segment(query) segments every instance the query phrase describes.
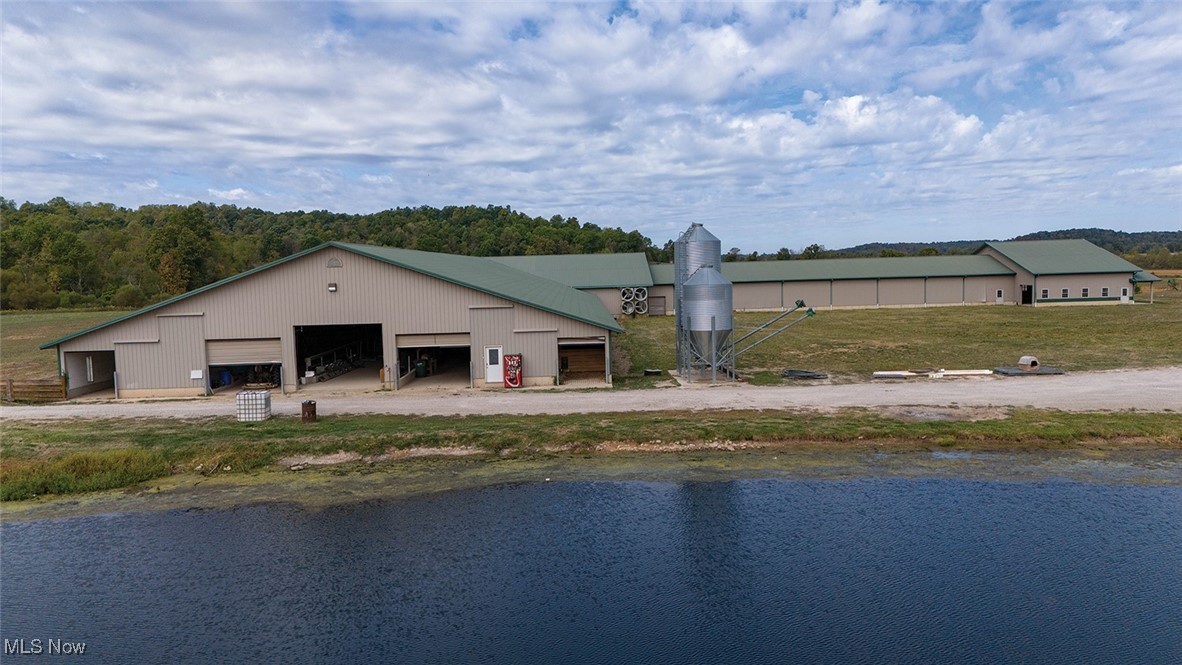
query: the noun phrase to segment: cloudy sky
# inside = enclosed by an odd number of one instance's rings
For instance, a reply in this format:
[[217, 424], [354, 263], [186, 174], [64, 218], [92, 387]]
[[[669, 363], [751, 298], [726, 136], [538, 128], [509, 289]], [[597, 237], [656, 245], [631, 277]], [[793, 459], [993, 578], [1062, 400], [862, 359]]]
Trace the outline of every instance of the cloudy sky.
[[765, 251], [817, 243], [836, 248], [865, 242], [1003, 238], [1038, 230], [1095, 226], [1133, 231], [1182, 229], [1182, 3], [1005, 2], [865, 3], [836, 4], [538, 3], [287, 3], [3, 3], [2, 195], [18, 202], [64, 198], [132, 206], [200, 200], [273, 210], [318, 209], [363, 213], [401, 206], [506, 205], [532, 215], [561, 215], [642, 232], [660, 245], [694, 221], [704, 222], [729, 247]]

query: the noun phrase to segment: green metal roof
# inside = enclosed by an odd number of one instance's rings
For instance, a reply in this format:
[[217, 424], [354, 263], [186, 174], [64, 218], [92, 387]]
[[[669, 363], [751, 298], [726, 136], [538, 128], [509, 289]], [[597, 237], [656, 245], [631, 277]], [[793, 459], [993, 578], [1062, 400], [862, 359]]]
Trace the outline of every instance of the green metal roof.
[[1138, 267], [1118, 256], [1083, 239], [1064, 239], [1058, 240], [987, 242], [976, 252], [988, 247], [992, 248], [1024, 269], [1035, 275], [1117, 273], [1134, 273], [1140, 271]]
[[649, 267], [653, 285], [670, 285], [674, 284], [675, 278], [675, 267], [671, 264], [651, 264]]
[[1161, 281], [1161, 278], [1147, 271], [1140, 270], [1134, 273], [1130, 281], [1134, 283], [1145, 283]]
[[329, 245], [469, 288], [616, 332], [624, 332], [597, 297], [553, 280], [531, 274], [486, 258], [334, 242]]
[[652, 286], [653, 282], [645, 253], [621, 253], [617, 254], [589, 254], [489, 257], [493, 261], [576, 288], [613, 288], [643, 286]]
[[[723, 262], [721, 273], [733, 283], [847, 280], [862, 279], [886, 279], [1011, 275], [1015, 273], [989, 256], [954, 255], [929, 257], [885, 257], [742, 262]], [[674, 279], [673, 266], [666, 264], [650, 266], [654, 284], [672, 284]]]
[[336, 242], [329, 242], [244, 272], [41, 345], [39, 349], [47, 349], [92, 332], [164, 307], [326, 248], [333, 247], [417, 272], [472, 289], [617, 332], [624, 332], [596, 297], [555, 281], [532, 275], [485, 258], [464, 256]]

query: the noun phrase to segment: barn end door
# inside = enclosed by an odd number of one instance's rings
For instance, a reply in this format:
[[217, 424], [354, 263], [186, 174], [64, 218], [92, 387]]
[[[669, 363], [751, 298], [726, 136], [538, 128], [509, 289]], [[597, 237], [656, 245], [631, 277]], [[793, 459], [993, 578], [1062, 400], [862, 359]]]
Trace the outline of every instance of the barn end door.
[[503, 348], [500, 346], [485, 347], [486, 382], [499, 384], [503, 382], [504, 376], [502, 366], [502, 352]]

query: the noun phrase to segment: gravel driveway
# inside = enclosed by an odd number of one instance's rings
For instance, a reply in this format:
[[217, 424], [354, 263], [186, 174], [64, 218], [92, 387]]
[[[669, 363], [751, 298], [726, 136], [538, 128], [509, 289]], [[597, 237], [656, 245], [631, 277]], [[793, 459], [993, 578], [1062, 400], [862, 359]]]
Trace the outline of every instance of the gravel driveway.
[[[976, 407], [1031, 407], [1077, 411], [1136, 410], [1155, 411], [1182, 411], [1182, 367], [1072, 373], [1057, 376], [987, 377], [893, 380], [846, 384], [811, 384], [759, 387], [743, 384], [694, 385], [661, 389], [625, 391], [595, 390], [526, 390], [513, 392], [472, 390], [379, 392], [333, 395], [273, 395], [273, 414], [298, 415], [303, 398], [316, 398], [318, 414], [421, 414], [425, 415], [542, 414], [719, 409], [827, 409], [848, 407], [947, 406]], [[0, 420], [31, 420], [130, 418], [198, 418], [234, 415], [235, 409], [233, 394], [206, 398], [99, 402], [83, 400], [44, 406], [6, 406], [0, 409]]]

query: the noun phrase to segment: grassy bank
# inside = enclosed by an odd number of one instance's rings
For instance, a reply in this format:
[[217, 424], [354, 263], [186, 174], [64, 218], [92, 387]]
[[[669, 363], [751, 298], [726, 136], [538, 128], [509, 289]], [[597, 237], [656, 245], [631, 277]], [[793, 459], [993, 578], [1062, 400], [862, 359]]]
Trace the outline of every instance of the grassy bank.
[[[506, 416], [436, 417], [382, 416], [327, 417], [314, 424], [302, 424], [298, 418], [277, 418], [261, 423], [241, 423], [229, 418], [189, 422], [170, 420], [126, 420], [50, 423], [5, 423], [0, 452], [0, 499], [13, 500], [132, 486], [143, 481], [178, 474], [217, 475], [251, 473], [276, 469], [277, 460], [294, 455], [326, 455], [343, 451], [371, 457], [411, 449], [468, 449], [489, 459], [526, 458], [561, 453], [606, 454], [605, 450], [690, 450], [702, 446], [730, 449], [751, 446], [879, 446], [907, 450], [1056, 449], [1095, 446], [1139, 446], [1182, 449], [1182, 413], [1070, 413], [1018, 409], [1001, 418], [982, 420], [946, 420], [957, 415], [954, 408], [931, 420], [887, 416], [859, 409], [836, 414], [754, 411], [634, 413], [555, 416]], [[377, 461], [395, 466], [398, 461]]]
[[[1021, 355], [1036, 355], [1044, 364], [1076, 371], [1182, 365], [1182, 291], [1157, 291], [1154, 305], [1025, 307], [993, 306], [818, 311], [815, 316], [739, 357], [739, 369], [746, 377], [764, 370], [778, 373], [783, 368], [801, 368], [841, 375], [868, 375], [874, 371], [920, 367], [987, 368], [1015, 364]], [[633, 375], [646, 367], [671, 368], [675, 365], [673, 320], [669, 317], [625, 319], [626, 334], [616, 339], [617, 352], [627, 360]], [[736, 335], [771, 319], [772, 313], [738, 313], [735, 319]], [[1144, 292], [1138, 298], [1148, 300]]]

